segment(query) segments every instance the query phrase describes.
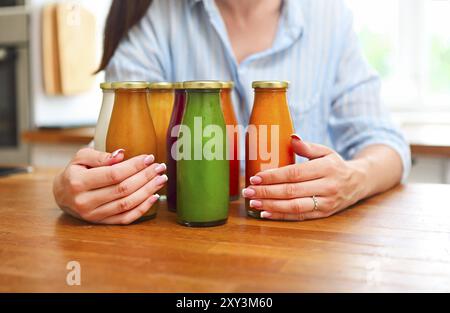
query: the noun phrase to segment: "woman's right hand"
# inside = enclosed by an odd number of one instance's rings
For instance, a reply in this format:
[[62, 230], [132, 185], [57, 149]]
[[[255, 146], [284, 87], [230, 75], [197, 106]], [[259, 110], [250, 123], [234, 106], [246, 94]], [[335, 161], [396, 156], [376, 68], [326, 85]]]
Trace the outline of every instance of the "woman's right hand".
[[70, 215], [89, 222], [103, 224], [130, 224], [144, 215], [159, 198], [156, 192], [163, 187], [167, 181], [167, 177], [164, 173], [167, 165], [154, 163], [154, 155], [142, 155], [123, 161], [125, 151], [121, 149], [111, 153], [100, 152], [89, 148], [84, 148], [79, 151], [63, 172], [56, 176], [53, 185], [53, 191], [55, 199], [60, 208]]

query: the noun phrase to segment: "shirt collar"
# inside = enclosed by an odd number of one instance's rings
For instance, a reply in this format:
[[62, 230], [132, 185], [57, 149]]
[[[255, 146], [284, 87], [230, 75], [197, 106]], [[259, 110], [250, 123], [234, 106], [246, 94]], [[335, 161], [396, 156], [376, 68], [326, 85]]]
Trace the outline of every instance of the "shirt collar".
[[[302, 10], [301, 1], [297, 0], [283, 0], [282, 18], [282, 22], [284, 23], [283, 27], [287, 27], [288, 32], [289, 32], [291, 37], [295, 38], [299, 36], [302, 32], [304, 27], [304, 18]], [[205, 1], [203, 0], [189, 0], [189, 4], [192, 9], [196, 4]]]
[[191, 8], [196, 4], [204, 0], [191, 0], [189, 1], [190, 3], [189, 4]]
[[299, 38], [302, 34], [304, 30], [304, 19], [301, 1], [297, 0], [282, 0], [284, 1], [281, 15], [279, 27], [275, 43], [273, 45], [275, 49], [280, 48], [282, 49], [289, 45]]
[[[260, 57], [269, 54], [275, 53], [285, 49], [294, 44], [302, 34], [304, 30], [304, 19], [301, 1], [297, 0], [283, 0], [283, 5], [278, 30], [272, 48], [263, 52], [255, 54], [254, 57]], [[190, 0], [189, 6], [193, 8], [196, 4], [201, 3], [205, 4], [205, 8], [209, 15], [212, 23], [216, 25], [219, 30], [224, 27], [223, 23], [218, 23], [218, 19], [221, 19], [219, 12], [213, 9], [217, 7], [213, 4], [214, 0]], [[249, 60], [253, 59], [251, 56]], [[226, 38], [225, 35], [222, 39]], [[224, 30], [226, 34], [225, 28]]]

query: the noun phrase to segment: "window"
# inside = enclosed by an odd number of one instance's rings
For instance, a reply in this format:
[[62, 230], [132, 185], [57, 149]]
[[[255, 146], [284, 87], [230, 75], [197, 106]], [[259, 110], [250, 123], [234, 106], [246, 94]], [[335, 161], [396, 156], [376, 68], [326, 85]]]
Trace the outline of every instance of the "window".
[[431, 94], [443, 97], [450, 92], [450, 1], [442, 1], [428, 1], [426, 7], [428, 23], [427, 24], [427, 41], [428, 39], [427, 45], [428, 49], [427, 54], [427, 60], [429, 64], [427, 74], [429, 78], [428, 81], [428, 87]]
[[396, 110], [420, 111], [425, 110], [445, 110], [450, 111], [450, 0], [347, 0], [347, 4], [353, 12], [355, 29], [358, 34], [365, 54], [369, 62], [379, 73], [383, 81], [382, 96], [390, 107]]

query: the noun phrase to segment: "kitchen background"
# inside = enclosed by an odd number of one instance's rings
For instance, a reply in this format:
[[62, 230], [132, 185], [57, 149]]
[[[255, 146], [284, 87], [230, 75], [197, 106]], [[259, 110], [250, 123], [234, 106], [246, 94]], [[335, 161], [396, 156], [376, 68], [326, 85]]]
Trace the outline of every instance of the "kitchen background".
[[[77, 150], [91, 140], [100, 107], [102, 95], [97, 83], [103, 81], [103, 72], [91, 78], [86, 76], [89, 68], [95, 69], [101, 55], [103, 26], [111, 1], [107, 0], [50, 1], [46, 0], [0, 0], [0, 164], [30, 164], [38, 166], [63, 166]], [[354, 14], [355, 26], [369, 62], [378, 70], [383, 80], [383, 96], [411, 144], [414, 162], [410, 182], [450, 183], [450, 18], [450, 0], [346, 0]], [[83, 43], [83, 49], [69, 49], [78, 46]], [[70, 89], [67, 85], [80, 87]]]

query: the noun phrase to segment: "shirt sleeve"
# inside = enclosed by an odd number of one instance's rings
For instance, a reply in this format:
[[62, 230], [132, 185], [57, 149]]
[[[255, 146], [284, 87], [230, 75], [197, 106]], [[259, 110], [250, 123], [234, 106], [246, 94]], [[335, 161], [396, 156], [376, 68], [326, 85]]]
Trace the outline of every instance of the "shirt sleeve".
[[346, 159], [351, 159], [360, 151], [369, 145], [382, 144], [391, 147], [400, 155], [403, 165], [402, 181], [404, 182], [408, 176], [411, 166], [411, 159], [409, 146], [400, 130], [392, 121], [388, 110], [380, 99], [380, 80], [378, 76], [370, 67], [364, 57], [360, 47], [358, 39], [353, 29], [353, 19], [349, 10], [344, 7], [343, 12], [341, 37], [339, 41], [341, 45], [341, 53], [338, 61], [337, 70], [332, 97], [331, 117], [329, 122], [330, 134], [336, 150]]
[[137, 23], [121, 41], [105, 71], [106, 81], [169, 81], [170, 65], [168, 41], [168, 24], [160, 20], [165, 16], [168, 17], [168, 7], [164, 1], [153, 0], [151, 7], [141, 21]]

